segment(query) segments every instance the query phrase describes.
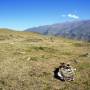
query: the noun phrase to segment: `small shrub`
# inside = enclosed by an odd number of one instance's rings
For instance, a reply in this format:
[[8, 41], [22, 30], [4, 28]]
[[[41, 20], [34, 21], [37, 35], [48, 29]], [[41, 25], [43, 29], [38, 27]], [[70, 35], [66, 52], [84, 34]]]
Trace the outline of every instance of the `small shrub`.
[[37, 57], [31, 57], [31, 59], [29, 60], [36, 61], [39, 59]]
[[[54, 52], [56, 52], [59, 51], [50, 47], [46, 47], [38, 46], [40, 47], [34, 46], [30, 48], [32, 49], [31, 50], [41, 51], [53, 53]], [[29, 51], [29, 50], [28, 49], [28, 51]]]
[[72, 53], [70, 52], [60, 52], [60, 55], [72, 55]]
[[80, 47], [84, 45], [81, 43], [74, 43], [72, 44], [76, 47]]

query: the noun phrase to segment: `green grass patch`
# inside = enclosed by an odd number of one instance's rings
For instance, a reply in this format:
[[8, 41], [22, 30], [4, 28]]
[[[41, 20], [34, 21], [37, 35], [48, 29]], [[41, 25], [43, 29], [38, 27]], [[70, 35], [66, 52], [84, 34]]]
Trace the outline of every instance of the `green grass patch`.
[[37, 46], [31, 46], [33, 47], [29, 47], [26, 51], [30, 52], [33, 51], [40, 51], [52, 53], [58, 52], [59, 51], [51, 47], [47, 47]]

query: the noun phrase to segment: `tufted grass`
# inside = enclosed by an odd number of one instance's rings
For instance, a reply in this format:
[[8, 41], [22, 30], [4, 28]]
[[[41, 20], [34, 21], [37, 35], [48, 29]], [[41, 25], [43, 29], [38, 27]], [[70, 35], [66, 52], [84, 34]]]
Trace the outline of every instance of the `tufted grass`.
[[[7, 36], [8, 34], [9, 39], [6, 37], [0, 37], [5, 39], [0, 40], [0, 90], [90, 90], [90, 43], [79, 41], [72, 40], [66, 39], [59, 37], [44, 36], [36, 33], [18, 32], [11, 31], [5, 30], [1, 30], [0, 36], [5, 35], [3, 36]], [[74, 67], [77, 69], [75, 74], [75, 80], [70, 82], [63, 82], [54, 78], [54, 72], [53, 74], [54, 69], [58, 67], [61, 62], [69, 63]], [[80, 55], [86, 54], [84, 53], [88, 53], [88, 55], [84, 57], [80, 57]]]

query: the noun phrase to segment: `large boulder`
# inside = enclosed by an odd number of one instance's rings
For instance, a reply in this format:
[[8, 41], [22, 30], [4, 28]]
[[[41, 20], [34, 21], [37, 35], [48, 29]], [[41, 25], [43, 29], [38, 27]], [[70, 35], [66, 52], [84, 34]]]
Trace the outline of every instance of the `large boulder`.
[[71, 65], [63, 63], [61, 63], [60, 67], [59, 65], [59, 70], [57, 74], [60, 79], [64, 81], [73, 81], [75, 76], [75, 71], [76, 69], [71, 66]]

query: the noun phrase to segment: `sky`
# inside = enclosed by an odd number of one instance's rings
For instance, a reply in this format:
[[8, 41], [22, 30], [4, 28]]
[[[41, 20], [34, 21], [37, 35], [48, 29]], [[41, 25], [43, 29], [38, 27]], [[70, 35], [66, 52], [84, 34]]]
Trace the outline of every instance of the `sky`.
[[90, 19], [90, 0], [0, 0], [0, 28], [9, 28], [17, 30], [23, 30], [28, 28], [40, 26], [45, 25], [49, 25], [51, 24], [65, 22], [75, 20], [86, 20]]

